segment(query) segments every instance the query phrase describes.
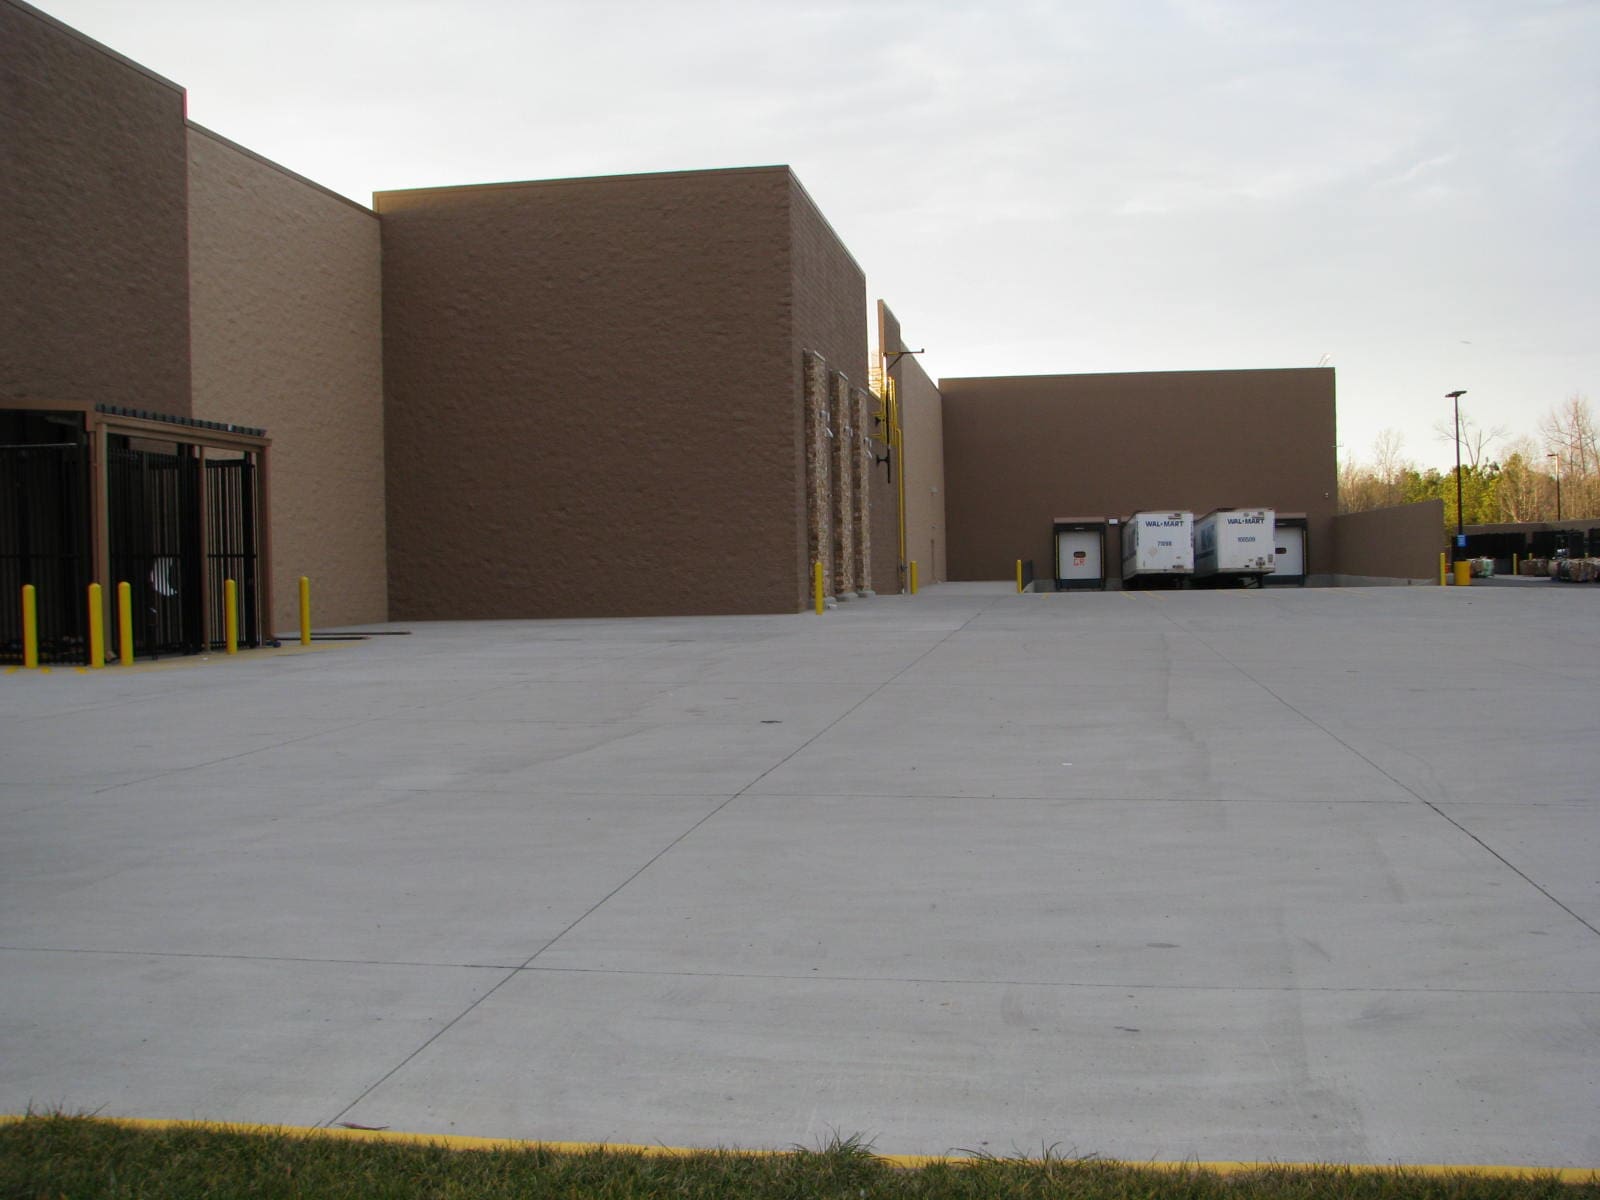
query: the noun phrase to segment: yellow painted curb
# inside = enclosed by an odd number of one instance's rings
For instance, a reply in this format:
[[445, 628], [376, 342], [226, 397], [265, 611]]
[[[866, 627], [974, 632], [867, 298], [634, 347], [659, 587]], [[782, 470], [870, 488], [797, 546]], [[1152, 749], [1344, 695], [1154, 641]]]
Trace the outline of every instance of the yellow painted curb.
[[[792, 1150], [724, 1150], [615, 1143], [567, 1142], [424, 1133], [341, 1127], [307, 1127], [187, 1120], [91, 1116], [86, 1119], [138, 1130], [199, 1130], [263, 1136], [324, 1137], [342, 1140], [437, 1146], [455, 1150], [515, 1150], [540, 1149], [574, 1155], [602, 1152], [673, 1158], [715, 1153], [762, 1158], [791, 1156]], [[1356, 1174], [1402, 1173], [1413, 1176], [1466, 1176], [1551, 1179], [1568, 1184], [1600, 1184], [1600, 1168], [1573, 1168], [1471, 1164], [1360, 1164], [1216, 1161], [1130, 1161], [1098, 1158], [1083, 1160], [1087, 1164], [1176, 1173], [1205, 1172], [1222, 1175], [1267, 1171], [1345, 1171]], [[895, 1168], [914, 1169], [937, 1165], [975, 1165], [989, 1160], [973, 1157], [874, 1154], [874, 1158]], [[48, 1116], [0, 1115], [0, 1126]], [[1008, 1160], [1036, 1166], [1041, 1159]]]

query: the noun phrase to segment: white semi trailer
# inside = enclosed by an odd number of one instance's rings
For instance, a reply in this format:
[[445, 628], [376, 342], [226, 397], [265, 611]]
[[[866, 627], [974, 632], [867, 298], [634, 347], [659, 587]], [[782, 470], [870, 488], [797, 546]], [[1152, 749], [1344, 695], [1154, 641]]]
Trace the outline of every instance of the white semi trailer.
[[1194, 573], [1197, 579], [1219, 576], [1258, 577], [1275, 571], [1275, 513], [1271, 508], [1218, 509], [1199, 519], [1194, 525]]
[[1188, 511], [1165, 512], [1143, 511], [1134, 514], [1124, 523], [1122, 534], [1122, 577], [1125, 581], [1140, 576], [1186, 576], [1192, 574], [1194, 569], [1193, 532], [1193, 513]]

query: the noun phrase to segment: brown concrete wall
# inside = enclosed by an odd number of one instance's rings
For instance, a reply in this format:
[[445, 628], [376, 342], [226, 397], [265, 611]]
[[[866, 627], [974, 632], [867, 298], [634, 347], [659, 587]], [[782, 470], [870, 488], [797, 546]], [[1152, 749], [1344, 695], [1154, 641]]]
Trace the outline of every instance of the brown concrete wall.
[[273, 628], [280, 633], [297, 627], [297, 581], [302, 574], [312, 579], [314, 623], [320, 628], [383, 621], [387, 616], [383, 419], [380, 234], [376, 215], [197, 126], [189, 132], [191, 308], [194, 417], [265, 427], [272, 441]]
[[1446, 548], [1443, 501], [1434, 499], [1412, 504], [1336, 516], [1333, 522], [1333, 572], [1343, 580], [1380, 579], [1438, 581], [1439, 553]]
[[[1040, 576], [1048, 575], [1053, 559], [1051, 520], [1057, 515], [1103, 515], [1122, 518], [1139, 509], [1188, 508], [1198, 516], [1216, 507], [1258, 505], [1307, 514], [1312, 575], [1333, 571], [1332, 534], [1336, 489], [1334, 371], [1301, 369], [945, 379], [938, 384], [943, 398], [950, 575], [952, 579], [1010, 579], [1016, 558], [1033, 558]], [[1108, 538], [1107, 555], [1119, 554], [1114, 538]]]
[[190, 402], [184, 91], [16, 0], [0, 0], [0, 400], [112, 403], [187, 416]]
[[[893, 370], [900, 399], [905, 442], [907, 558], [918, 562], [919, 585], [948, 579], [942, 396], [916, 357], [905, 354]], [[880, 344], [887, 355], [896, 350], [918, 348], [905, 344], [898, 319], [880, 300]]]
[[[795, 297], [797, 267], [809, 259], [793, 246], [792, 175], [779, 167], [383, 193], [374, 198], [382, 225], [390, 604], [394, 619], [537, 617], [794, 611], [803, 603], [805, 542], [800, 343], [809, 321]], [[836, 365], [839, 348], [816, 346]]]
[[[831, 370], [841, 373], [852, 387], [868, 386], [865, 276], [800, 182], [790, 173], [789, 201], [792, 275], [791, 356], [795, 364], [792, 374], [798, 385], [803, 376], [801, 357], [807, 349], [822, 355]], [[797, 568], [801, 577], [800, 608], [810, 606], [810, 564], [803, 539], [798, 548]], [[836, 463], [832, 474], [835, 488], [848, 487], [848, 480], [841, 483]], [[797, 509], [804, 504], [804, 486], [801, 480]], [[830, 595], [835, 590], [830, 578]]]

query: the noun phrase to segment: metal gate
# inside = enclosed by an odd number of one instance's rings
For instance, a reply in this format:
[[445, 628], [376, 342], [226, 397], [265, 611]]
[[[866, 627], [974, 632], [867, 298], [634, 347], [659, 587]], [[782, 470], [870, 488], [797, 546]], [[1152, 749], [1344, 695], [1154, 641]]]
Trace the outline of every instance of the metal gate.
[[238, 628], [240, 645], [260, 645], [259, 591], [257, 585], [258, 559], [257, 502], [255, 465], [250, 457], [242, 455], [236, 459], [206, 459], [206, 561], [211, 639], [214, 646], [225, 641], [225, 581], [234, 579], [238, 592]]
[[112, 446], [107, 449], [107, 528], [111, 587], [126, 580], [131, 589], [135, 654], [150, 655], [199, 652], [206, 645], [201, 585], [203, 564], [200, 543], [198, 459], [184, 446], [175, 454]]
[[27, 583], [35, 587], [40, 662], [83, 662], [86, 656], [86, 596], [90, 575], [87, 448], [75, 443], [0, 446], [0, 662], [23, 662], [21, 587]]

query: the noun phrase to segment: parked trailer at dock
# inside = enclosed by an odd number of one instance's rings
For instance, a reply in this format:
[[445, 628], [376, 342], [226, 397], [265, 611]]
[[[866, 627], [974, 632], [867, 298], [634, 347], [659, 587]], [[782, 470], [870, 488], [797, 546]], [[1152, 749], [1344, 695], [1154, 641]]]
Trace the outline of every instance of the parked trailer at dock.
[[1194, 569], [1193, 514], [1188, 511], [1140, 511], [1127, 518], [1122, 531], [1122, 578], [1126, 581], [1141, 576], [1168, 576], [1179, 577], [1191, 575]]
[[1268, 508], [1214, 510], [1198, 520], [1194, 527], [1194, 573], [1197, 579], [1221, 576], [1258, 577], [1275, 571], [1275, 512]]

